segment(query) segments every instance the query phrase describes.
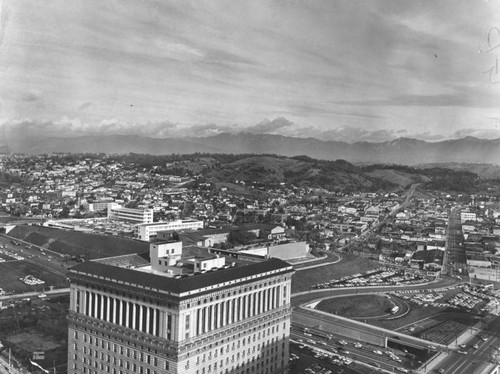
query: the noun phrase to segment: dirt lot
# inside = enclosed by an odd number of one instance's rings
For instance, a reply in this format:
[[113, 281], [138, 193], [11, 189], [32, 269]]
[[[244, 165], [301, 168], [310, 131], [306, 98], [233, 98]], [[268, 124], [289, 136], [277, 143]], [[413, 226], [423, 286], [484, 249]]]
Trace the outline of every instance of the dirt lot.
[[62, 344], [57, 341], [50, 336], [46, 334], [38, 334], [40, 333], [25, 331], [27, 332], [21, 332], [8, 337], [7, 341], [24, 349], [28, 351], [45, 351], [57, 348]]
[[36, 361], [43, 367], [51, 369], [56, 364], [57, 372], [64, 373], [67, 360], [67, 322], [66, 318], [69, 296], [43, 300], [35, 299], [31, 301], [18, 303], [15, 307], [10, 307], [0, 311], [0, 339], [5, 347], [11, 348], [13, 356], [28, 368], [32, 368], [29, 362], [36, 350], [45, 352], [45, 359]]
[[[69, 287], [66, 278], [52, 273], [40, 266], [23, 260], [19, 261], [12, 261], [0, 263], [0, 284], [4, 291], [17, 293], [48, 290], [50, 286], [55, 286], [55, 288], [60, 288]], [[45, 281], [45, 284], [37, 285], [28, 285], [22, 282], [19, 278], [24, 277], [30, 274], [39, 279]]]

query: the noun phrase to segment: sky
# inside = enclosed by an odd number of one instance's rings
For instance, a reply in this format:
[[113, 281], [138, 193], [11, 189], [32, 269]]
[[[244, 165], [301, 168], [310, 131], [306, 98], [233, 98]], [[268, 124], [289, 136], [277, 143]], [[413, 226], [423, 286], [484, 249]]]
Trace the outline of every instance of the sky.
[[380, 142], [405, 136], [432, 141], [472, 136], [483, 138], [500, 138], [500, 0], [403, 0], [273, 0], [199, 0], [195, 1], [141, 0], [3, 0], [0, 9], [0, 144], [24, 137], [59, 137], [120, 134], [156, 137], [209, 136], [224, 132], [266, 133], [352, 142], [361, 141]]

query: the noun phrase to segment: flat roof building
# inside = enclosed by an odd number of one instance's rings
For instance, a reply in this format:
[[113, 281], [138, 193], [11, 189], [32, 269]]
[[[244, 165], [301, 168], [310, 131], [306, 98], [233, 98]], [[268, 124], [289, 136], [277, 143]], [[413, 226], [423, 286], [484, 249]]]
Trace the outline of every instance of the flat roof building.
[[183, 252], [180, 242], [151, 243], [149, 257], [136, 255], [140, 262], [120, 257], [79, 264], [68, 272], [71, 282], [69, 317], [68, 373], [160, 374], [164, 373], [200, 374], [217, 373], [286, 373], [288, 368], [291, 308], [290, 302], [292, 267], [282, 260], [272, 259], [260, 262], [233, 262], [226, 264], [226, 258], [206, 252], [202, 255], [190, 256]]
[[153, 209], [143, 208], [125, 208], [118, 204], [113, 203], [108, 204], [107, 215], [108, 219], [135, 223], [140, 224], [147, 224], [153, 222]]
[[194, 230], [203, 229], [204, 225], [203, 221], [191, 219], [185, 219], [183, 220], [177, 220], [166, 222], [150, 222], [141, 224], [137, 226], [137, 237], [139, 240], [148, 241], [157, 237], [159, 232], [169, 231]]

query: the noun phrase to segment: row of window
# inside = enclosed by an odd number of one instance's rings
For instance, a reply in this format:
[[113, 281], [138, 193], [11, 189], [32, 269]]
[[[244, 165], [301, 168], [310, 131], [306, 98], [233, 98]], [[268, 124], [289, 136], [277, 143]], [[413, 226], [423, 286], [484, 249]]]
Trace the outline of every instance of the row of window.
[[163, 336], [170, 340], [172, 339], [171, 333], [172, 329], [172, 316], [169, 314], [165, 314], [166, 318], [165, 334], [163, 333], [162, 318], [162, 312], [160, 309], [139, 304], [89, 291], [85, 291], [75, 290], [76, 306], [76, 312], [81, 313], [87, 316], [116, 324], [139, 331], [158, 336]]
[[[196, 310], [196, 334], [199, 335], [224, 326], [276, 309], [286, 303], [286, 298], [280, 304], [280, 286], [269, 288], [248, 295], [240, 296], [236, 298], [211, 305]], [[189, 330], [190, 316], [186, 315], [185, 323], [186, 333], [186, 338], [189, 338]], [[286, 296], [286, 286], [284, 286], [284, 293]]]
[[[87, 338], [87, 334], [83, 334], [83, 341], [89, 344], [83, 344], [81, 351], [80, 352], [78, 343], [73, 343], [73, 358], [76, 363], [78, 359], [80, 353], [82, 361], [85, 365], [86, 361], [92, 359], [90, 358], [98, 359], [104, 363], [111, 363], [128, 369], [133, 364], [126, 359], [129, 359], [144, 364], [156, 367], [161, 367], [166, 370], [169, 370], [169, 362], [166, 360], [162, 360], [155, 356], [142, 351], [130, 348], [114, 343], [90, 336]], [[78, 332], [74, 330], [74, 335], [75, 339], [78, 339]], [[96, 345], [91, 345], [93, 341]], [[106, 352], [102, 350], [108, 350]]]

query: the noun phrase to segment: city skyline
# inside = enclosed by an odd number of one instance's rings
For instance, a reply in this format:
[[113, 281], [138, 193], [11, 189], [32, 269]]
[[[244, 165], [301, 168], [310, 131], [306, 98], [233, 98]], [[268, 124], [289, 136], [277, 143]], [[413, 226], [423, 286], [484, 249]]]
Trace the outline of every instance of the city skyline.
[[500, 75], [498, 68], [500, 33], [500, 1], [420, 2], [387, 1], [351, 2], [346, 1], [298, 2], [287, 1], [231, 2], [158, 2], [154, 1], [100, 2], [71, 0], [49, 2], [3, 1], [0, 10], [0, 78], [0, 133], [5, 143], [24, 137], [60, 137], [88, 135], [138, 135], [155, 137], [206, 136], [227, 132], [265, 133], [353, 142], [362, 140], [377, 142], [403, 137], [432, 141], [469, 136], [500, 138]]

